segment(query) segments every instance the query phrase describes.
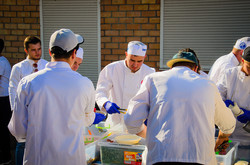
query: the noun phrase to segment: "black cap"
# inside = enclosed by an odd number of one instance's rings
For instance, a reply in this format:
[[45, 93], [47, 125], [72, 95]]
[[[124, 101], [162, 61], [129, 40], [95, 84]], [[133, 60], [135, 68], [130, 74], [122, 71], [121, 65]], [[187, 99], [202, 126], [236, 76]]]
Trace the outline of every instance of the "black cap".
[[250, 46], [246, 48], [243, 53], [242, 58], [246, 61], [250, 62]]

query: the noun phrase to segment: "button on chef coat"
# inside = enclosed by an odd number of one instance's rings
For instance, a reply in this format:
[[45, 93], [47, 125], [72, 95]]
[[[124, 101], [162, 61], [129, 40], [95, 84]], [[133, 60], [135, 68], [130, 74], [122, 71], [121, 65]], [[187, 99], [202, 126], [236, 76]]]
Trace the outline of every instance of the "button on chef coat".
[[142, 85], [136, 96], [132, 98], [129, 104], [127, 113], [124, 117], [125, 123], [129, 132], [133, 134], [136, 134], [142, 131], [144, 127], [143, 122], [147, 117], [148, 119], [146, 141], [147, 150], [146, 163], [150, 165], [159, 162], [195, 162], [208, 165], [216, 165], [216, 160], [214, 150], [215, 143], [214, 134], [215, 129], [214, 124], [217, 124], [223, 133], [232, 133], [235, 126], [235, 119], [233, 115], [225, 105], [221, 98], [218, 90], [213, 82], [203, 77], [186, 67], [175, 67], [170, 70], [156, 73], [146, 76]]
[[[105, 67], [100, 73], [97, 85], [96, 92], [96, 101], [101, 110], [104, 110], [103, 105], [105, 102], [110, 101], [115, 103], [121, 108], [122, 108], [126, 109], [128, 105], [129, 101], [136, 93], [138, 91], [145, 76], [151, 73], [155, 72], [155, 69], [151, 68], [144, 64], [141, 67], [137, 72], [133, 73], [131, 71], [125, 64], [125, 60], [120, 60], [122, 61], [117, 61], [110, 64]], [[113, 124], [116, 124], [120, 122], [123, 115], [119, 114], [113, 114], [108, 116], [107, 122], [111, 121], [112, 119]]]
[[95, 99], [95, 91], [92, 82], [87, 78], [72, 70], [67, 62], [52, 62], [47, 64], [46, 68], [33, 74], [27, 76], [20, 81], [17, 91], [16, 103], [11, 120], [8, 126], [11, 133], [18, 138], [26, 138], [24, 158], [25, 165], [46, 165], [50, 164], [57, 165], [79, 165], [86, 164], [85, 155], [84, 137], [83, 137], [85, 126], [89, 126], [93, 123], [95, 116], [93, 109], [94, 109]]
[[[243, 108], [247, 110], [250, 110], [250, 86], [249, 88], [250, 82], [250, 76], [246, 76], [245, 73], [241, 71], [242, 67], [243, 66], [237, 66], [226, 70], [224, 75], [222, 75], [217, 84], [216, 84], [218, 88], [223, 99], [223, 100], [227, 100], [228, 99], [233, 101], [237, 103], [240, 108]], [[250, 133], [248, 133], [242, 128], [244, 124], [240, 122], [237, 119], [235, 131], [233, 133], [230, 137], [230, 138], [239, 140], [240, 141], [240, 145], [243, 145], [250, 146]], [[248, 150], [248, 153], [250, 153], [250, 150]]]
[[224, 74], [225, 70], [236, 66], [239, 65], [239, 62], [233, 53], [232, 52], [226, 55], [222, 56], [216, 60], [210, 70], [208, 75], [210, 80], [215, 81], [213, 82], [217, 83], [220, 77], [220, 76]]
[[[15, 99], [17, 87], [20, 80], [24, 77], [33, 73], [34, 69], [33, 67], [34, 61], [27, 58], [27, 59], [24, 60], [16, 64], [12, 67], [11, 76], [10, 74], [9, 89], [9, 93], [11, 108], [13, 111], [14, 107]], [[40, 70], [44, 69], [48, 61], [44, 60], [45, 59], [40, 59], [37, 63], [38, 66], [37, 69]]]

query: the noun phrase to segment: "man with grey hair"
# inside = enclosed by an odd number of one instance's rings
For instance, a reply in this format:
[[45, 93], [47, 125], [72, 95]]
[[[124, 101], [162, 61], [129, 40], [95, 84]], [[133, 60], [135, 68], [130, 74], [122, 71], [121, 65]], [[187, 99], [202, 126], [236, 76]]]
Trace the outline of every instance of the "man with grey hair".
[[95, 116], [94, 110], [95, 98], [95, 92], [93, 84], [89, 79], [72, 70], [70, 66], [73, 64], [79, 44], [76, 36], [70, 29], [61, 29], [54, 32], [50, 37], [49, 52], [52, 60], [47, 64], [45, 69], [25, 77], [20, 82], [18, 86], [15, 106], [11, 120], [8, 126], [11, 133], [17, 138], [21, 138], [26, 139], [26, 144], [23, 164], [28, 165], [45, 165], [50, 164], [57, 165], [86, 164], [84, 140], [83, 136], [84, 132], [85, 126], [89, 126], [94, 122]]

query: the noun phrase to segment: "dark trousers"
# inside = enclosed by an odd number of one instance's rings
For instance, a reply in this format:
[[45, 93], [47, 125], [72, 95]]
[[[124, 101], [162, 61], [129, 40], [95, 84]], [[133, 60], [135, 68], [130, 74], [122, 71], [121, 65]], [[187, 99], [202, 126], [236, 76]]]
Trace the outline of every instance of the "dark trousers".
[[23, 159], [25, 146], [25, 142], [17, 142], [15, 155], [15, 159], [16, 165], [23, 165]]
[[4, 96], [6, 97], [0, 97], [0, 134], [1, 132], [0, 139], [0, 162], [6, 162], [10, 160], [11, 160], [10, 145], [10, 133], [7, 127], [11, 117], [12, 112], [10, 107], [9, 96]]
[[191, 163], [177, 162], [160, 162], [153, 164], [156, 165], [200, 165], [202, 164], [196, 163]]

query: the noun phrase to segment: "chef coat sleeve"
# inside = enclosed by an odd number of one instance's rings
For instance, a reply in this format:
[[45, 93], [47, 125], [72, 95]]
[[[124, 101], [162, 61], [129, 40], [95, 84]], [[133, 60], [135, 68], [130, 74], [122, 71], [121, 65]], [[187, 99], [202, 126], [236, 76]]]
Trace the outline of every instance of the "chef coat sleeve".
[[135, 96], [131, 99], [128, 106], [128, 110], [125, 116], [124, 117], [125, 124], [127, 128], [129, 133], [134, 134], [136, 134], [140, 132], [144, 129], [144, 122], [148, 117], [149, 111], [150, 105], [149, 107], [149, 102], [150, 98], [149, 94], [150, 80], [148, 76], [146, 76], [139, 90]]
[[219, 93], [217, 88], [215, 86], [215, 123], [222, 132], [226, 134], [231, 134], [233, 132], [235, 128], [236, 120], [233, 114], [229, 108], [227, 108]]
[[217, 87], [223, 100], [226, 100], [227, 98], [227, 90], [228, 86], [227, 81], [227, 77], [225, 73], [223, 75], [222, 73], [222, 77], [221, 75], [217, 83], [216, 84]]
[[86, 101], [85, 118], [84, 122], [85, 126], [91, 126], [93, 124], [95, 117], [94, 109], [95, 105], [95, 91], [92, 81], [91, 83], [90, 79], [86, 89], [88, 89]]
[[17, 94], [15, 98], [15, 104], [11, 119], [8, 125], [8, 127], [12, 135], [16, 137], [16, 139], [25, 139], [26, 137], [27, 130], [28, 116], [27, 110], [28, 106], [28, 96], [29, 90], [28, 92], [29, 86], [29, 84], [25, 82], [27, 81], [24, 79], [22, 79], [19, 84], [17, 88]]
[[109, 93], [113, 85], [112, 82], [112, 78], [111, 76], [113, 75], [112, 70], [114, 68], [108, 67], [106, 67], [100, 72], [99, 77], [97, 84], [96, 91], [96, 96], [95, 98], [98, 105], [100, 109], [100, 110], [104, 111], [103, 104], [108, 101]]
[[9, 89], [9, 95], [11, 107], [11, 111], [12, 110], [14, 109], [15, 99], [17, 88], [18, 84], [21, 79], [21, 75], [20, 68], [14, 65], [12, 69], [9, 81], [9, 86], [8, 91]]

